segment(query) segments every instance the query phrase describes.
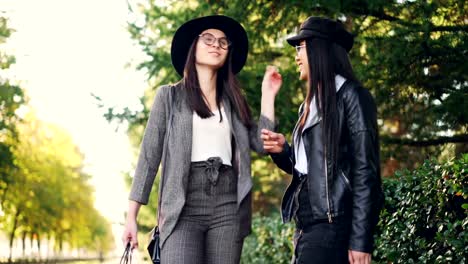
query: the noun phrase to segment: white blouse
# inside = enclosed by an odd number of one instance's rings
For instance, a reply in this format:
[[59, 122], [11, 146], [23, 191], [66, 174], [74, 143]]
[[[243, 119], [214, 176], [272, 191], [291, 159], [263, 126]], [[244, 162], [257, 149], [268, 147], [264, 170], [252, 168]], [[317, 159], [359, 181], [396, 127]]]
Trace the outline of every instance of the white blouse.
[[191, 161], [193, 162], [206, 160], [211, 157], [220, 157], [225, 165], [231, 166], [232, 153], [231, 138], [231, 130], [224, 109], [220, 108], [224, 119], [220, 122], [219, 110], [213, 111], [214, 116], [203, 119], [194, 111], [193, 116], [192, 150]]

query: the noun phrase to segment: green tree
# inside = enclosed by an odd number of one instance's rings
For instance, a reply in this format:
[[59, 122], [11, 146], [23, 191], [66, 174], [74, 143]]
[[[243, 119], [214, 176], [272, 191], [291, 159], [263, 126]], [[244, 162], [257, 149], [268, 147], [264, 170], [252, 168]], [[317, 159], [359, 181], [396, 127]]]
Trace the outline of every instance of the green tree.
[[90, 176], [83, 172], [83, 162], [84, 158], [69, 135], [61, 128], [39, 120], [30, 112], [17, 127], [18, 142], [11, 147], [14, 158], [14, 163], [17, 169], [11, 175], [13, 180], [5, 194], [5, 200], [3, 209], [4, 217], [0, 218], [0, 228], [8, 233], [11, 248], [15, 239], [21, 237], [24, 245], [25, 237], [29, 235], [37, 243], [38, 249], [43, 238], [55, 241], [54, 247], [60, 253], [65, 243], [72, 248], [83, 248], [105, 252], [112, 248], [110, 224], [100, 215], [94, 207], [93, 187], [88, 182]]
[[[23, 119], [18, 116], [17, 111], [20, 107], [26, 105], [25, 95], [22, 89], [7, 78], [10, 66], [15, 62], [15, 58], [7, 54], [0, 48], [0, 229], [8, 234], [10, 246], [10, 259], [12, 246], [15, 239], [22, 239], [24, 254], [25, 242], [27, 237], [36, 242], [40, 250], [42, 238], [52, 241], [56, 241], [56, 247], [59, 251], [64, 242], [75, 248], [85, 248], [102, 252], [106, 252], [113, 248], [110, 225], [94, 207], [93, 189], [88, 182], [90, 176], [83, 173], [83, 162], [84, 158], [69, 135], [64, 130], [52, 125], [41, 122], [31, 112]], [[8, 20], [0, 15], [0, 46], [6, 42], [13, 30], [8, 27]]]
[[[284, 83], [277, 100], [276, 114], [280, 124], [279, 130], [289, 136], [297, 116], [297, 110], [304, 97], [304, 85], [298, 81], [297, 68], [294, 61], [294, 49], [286, 44], [285, 38], [296, 32], [301, 22], [311, 15], [324, 16], [343, 21], [346, 27], [356, 36], [355, 45], [350, 55], [356, 74], [366, 88], [370, 89], [378, 104], [379, 122], [382, 146], [381, 151], [383, 175], [391, 175], [398, 168], [415, 168], [428, 156], [442, 159], [455, 156], [467, 151], [468, 98], [467, 61], [467, 28], [466, 21], [467, 5], [465, 1], [455, 0], [400, 1], [365, 0], [253, 1], [242, 0], [226, 1], [169, 1], [162, 5], [158, 0], [131, 7], [133, 12], [143, 18], [129, 24], [129, 31], [148, 56], [148, 60], [141, 63], [139, 69], [147, 71], [150, 89], [142, 98], [143, 112], [132, 112], [129, 108], [117, 115], [113, 108], [105, 115], [109, 119], [127, 120], [129, 124], [129, 134], [135, 142], [139, 142], [149, 113], [148, 109], [156, 87], [179, 79], [171, 64], [170, 55], [170, 44], [175, 30], [185, 21], [203, 15], [224, 14], [235, 18], [245, 26], [250, 40], [249, 56], [246, 66], [239, 76], [249, 103], [255, 115], [259, 113], [260, 85], [266, 64], [278, 65], [282, 74]], [[276, 176], [280, 173], [259, 158], [253, 162], [255, 187], [256, 206], [266, 209], [277, 206], [285, 181]]]
[[11, 145], [6, 143], [7, 138], [16, 138], [16, 133], [15, 124], [21, 119], [16, 115], [16, 110], [25, 103], [23, 91], [19, 86], [12, 84], [10, 80], [7, 77], [6, 72], [15, 61], [14, 57], [5, 53], [2, 48], [13, 31], [8, 26], [8, 19], [0, 15], [0, 212], [5, 200], [4, 196], [9, 184], [12, 180], [9, 173], [16, 168], [13, 163], [14, 158], [10, 149]]

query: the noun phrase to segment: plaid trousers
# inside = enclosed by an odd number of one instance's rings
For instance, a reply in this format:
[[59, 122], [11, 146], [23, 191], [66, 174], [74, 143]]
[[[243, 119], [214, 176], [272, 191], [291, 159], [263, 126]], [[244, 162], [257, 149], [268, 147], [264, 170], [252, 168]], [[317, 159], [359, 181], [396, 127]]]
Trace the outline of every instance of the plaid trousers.
[[206, 161], [198, 162], [192, 162], [187, 189], [186, 202], [178, 221], [173, 231], [162, 248], [161, 262], [165, 264], [239, 264], [243, 241], [239, 234], [240, 227], [237, 203], [237, 177], [232, 167], [222, 164], [220, 158], [211, 158]]

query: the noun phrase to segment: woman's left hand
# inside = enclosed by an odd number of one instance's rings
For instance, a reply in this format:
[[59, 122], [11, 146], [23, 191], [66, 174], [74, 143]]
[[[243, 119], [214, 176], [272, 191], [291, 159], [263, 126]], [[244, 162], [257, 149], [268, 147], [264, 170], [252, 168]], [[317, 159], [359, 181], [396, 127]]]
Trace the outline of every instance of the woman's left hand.
[[368, 253], [351, 250], [348, 250], [348, 254], [349, 262], [351, 264], [370, 264], [371, 262], [371, 255]]
[[281, 75], [278, 71], [278, 69], [274, 66], [269, 65], [266, 69], [263, 80], [262, 85], [262, 94], [265, 95], [270, 95], [273, 97], [275, 97], [279, 90], [282, 84], [282, 79]]

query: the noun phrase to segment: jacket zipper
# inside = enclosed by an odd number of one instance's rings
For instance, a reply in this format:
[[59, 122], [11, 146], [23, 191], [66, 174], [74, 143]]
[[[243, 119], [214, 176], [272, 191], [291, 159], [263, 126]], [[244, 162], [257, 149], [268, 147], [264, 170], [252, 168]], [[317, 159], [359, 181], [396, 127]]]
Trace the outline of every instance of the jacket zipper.
[[333, 214], [330, 209], [329, 191], [328, 184], [328, 174], [327, 159], [327, 155], [326, 146], [324, 146], [324, 155], [325, 153], [324, 161], [325, 177], [326, 175], [325, 181], [326, 179], [326, 188], [327, 204], [328, 210], [327, 214], [329, 223], [331, 223], [334, 221], [332, 220]]
[[[326, 179], [325, 177], [326, 183], [326, 188], [327, 206], [328, 210], [327, 214], [329, 223], [331, 223], [333, 222], [332, 218], [334, 217], [332, 211], [331, 213], [329, 195], [328, 180], [328, 176], [327, 157], [326, 146], [324, 146], [324, 154], [325, 152], [324, 163], [325, 173]], [[295, 131], [297, 128], [299, 121], [298, 121], [295, 126], [294, 130], [293, 131], [293, 145], [295, 142], [294, 137]], [[295, 154], [295, 150], [293, 154], [294, 156]], [[294, 169], [294, 164], [293, 166], [293, 171]]]

